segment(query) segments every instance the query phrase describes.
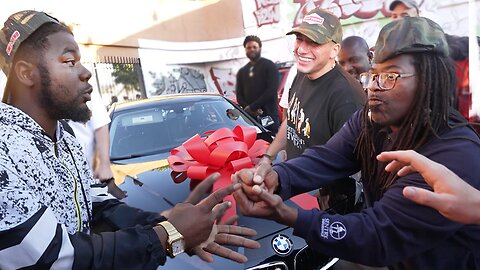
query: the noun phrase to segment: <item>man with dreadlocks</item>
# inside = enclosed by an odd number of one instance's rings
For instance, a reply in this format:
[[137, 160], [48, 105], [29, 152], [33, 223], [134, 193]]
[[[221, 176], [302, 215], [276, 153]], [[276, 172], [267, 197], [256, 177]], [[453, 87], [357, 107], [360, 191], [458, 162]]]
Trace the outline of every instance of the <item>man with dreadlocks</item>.
[[[476, 189], [480, 189], [480, 138], [449, 105], [449, 93], [455, 86], [455, 69], [448, 55], [448, 48], [443, 31], [437, 23], [425, 18], [413, 17], [388, 23], [381, 31], [376, 44], [372, 68], [360, 77], [368, 93], [368, 102], [363, 110], [356, 113], [325, 145], [311, 147], [300, 156], [272, 167], [264, 164], [261, 169], [240, 171], [232, 179], [241, 183], [243, 188], [234, 194], [241, 212], [247, 215], [271, 219], [294, 228], [294, 234], [305, 239], [311, 248], [333, 257], [372, 266], [387, 266], [391, 269], [480, 269], [480, 225], [465, 225], [449, 220], [434, 209], [417, 204], [404, 197], [402, 191], [404, 187], [411, 186], [432, 190], [419, 173], [398, 176], [395, 171], [385, 171], [386, 162], [379, 162], [376, 158], [382, 151], [412, 149], [428, 158], [445, 166]], [[319, 210], [306, 210], [289, 207], [282, 200], [329, 184], [337, 179], [351, 174], [359, 169], [362, 171], [364, 185], [370, 206], [360, 212], [343, 215], [332, 215]]]

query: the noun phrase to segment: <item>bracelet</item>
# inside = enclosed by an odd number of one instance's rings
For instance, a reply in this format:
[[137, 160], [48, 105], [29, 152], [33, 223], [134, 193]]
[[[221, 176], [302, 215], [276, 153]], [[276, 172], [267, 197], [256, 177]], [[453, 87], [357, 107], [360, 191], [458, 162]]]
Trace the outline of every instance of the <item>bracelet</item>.
[[269, 159], [270, 161], [274, 161], [276, 158], [270, 155], [265, 153], [265, 154], [262, 155], [262, 159], [264, 157]]

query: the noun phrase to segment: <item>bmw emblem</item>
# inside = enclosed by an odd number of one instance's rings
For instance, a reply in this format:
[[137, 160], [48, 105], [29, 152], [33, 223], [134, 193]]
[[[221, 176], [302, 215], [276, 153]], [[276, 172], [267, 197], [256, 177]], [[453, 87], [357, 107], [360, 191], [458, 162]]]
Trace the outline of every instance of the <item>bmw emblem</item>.
[[277, 234], [272, 240], [272, 247], [275, 252], [280, 256], [288, 256], [293, 250], [293, 244], [292, 240], [287, 237], [288, 236], [281, 234]]

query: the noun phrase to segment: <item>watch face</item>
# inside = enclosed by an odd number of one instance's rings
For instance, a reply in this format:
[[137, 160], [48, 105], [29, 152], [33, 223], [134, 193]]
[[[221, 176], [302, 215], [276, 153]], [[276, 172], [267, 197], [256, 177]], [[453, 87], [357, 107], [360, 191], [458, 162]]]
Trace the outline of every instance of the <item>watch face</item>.
[[179, 254], [184, 252], [184, 249], [185, 243], [183, 239], [176, 241], [172, 243], [172, 254], [173, 256], [177, 256]]

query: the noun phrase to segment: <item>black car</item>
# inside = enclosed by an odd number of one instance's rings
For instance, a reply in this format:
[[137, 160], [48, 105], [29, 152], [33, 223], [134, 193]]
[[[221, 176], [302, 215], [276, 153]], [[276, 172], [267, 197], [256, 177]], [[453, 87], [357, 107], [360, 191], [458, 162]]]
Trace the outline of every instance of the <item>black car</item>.
[[[171, 171], [166, 160], [170, 154], [170, 150], [179, 146], [194, 135], [224, 127], [233, 129], [237, 125], [254, 127], [257, 131], [257, 137], [269, 141], [273, 140], [270, 132], [258, 123], [235, 104], [221, 96], [213, 94], [191, 94], [166, 96], [114, 105], [111, 109], [110, 140], [110, 156], [117, 183], [128, 195], [126, 201], [129, 205], [149, 211], [162, 212], [185, 200], [191, 189], [188, 180], [178, 184], [174, 183], [171, 177]], [[292, 235], [293, 229], [272, 221], [242, 216], [240, 216], [237, 224], [255, 229], [258, 233], [255, 239], [261, 243], [261, 248], [253, 250], [239, 248], [239, 252], [247, 256], [248, 262], [243, 265], [215, 256], [213, 263], [207, 263], [195, 256], [190, 257], [186, 254], [182, 254], [174, 259], [169, 259], [161, 269], [300, 269], [327, 269], [338, 260], [311, 251], [303, 239]], [[299, 198], [294, 201], [290, 200], [286, 204], [297, 207], [309, 207], [307, 202]]]

